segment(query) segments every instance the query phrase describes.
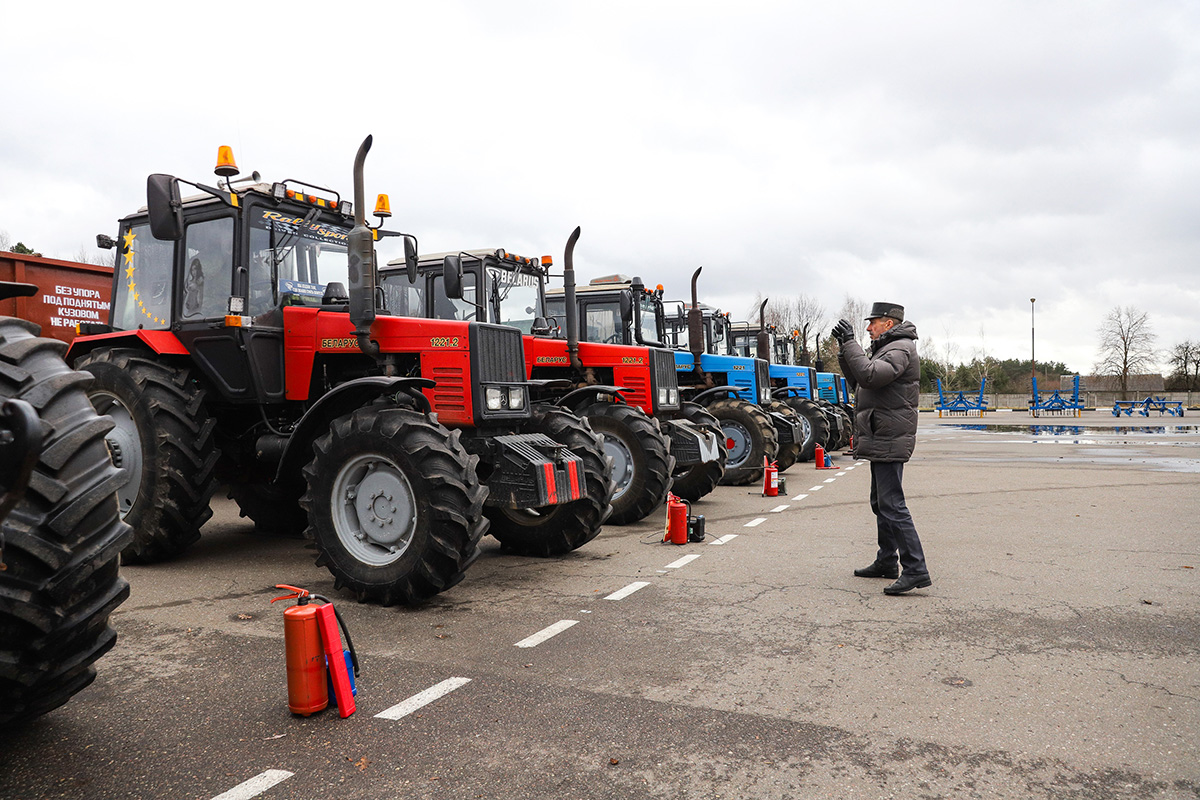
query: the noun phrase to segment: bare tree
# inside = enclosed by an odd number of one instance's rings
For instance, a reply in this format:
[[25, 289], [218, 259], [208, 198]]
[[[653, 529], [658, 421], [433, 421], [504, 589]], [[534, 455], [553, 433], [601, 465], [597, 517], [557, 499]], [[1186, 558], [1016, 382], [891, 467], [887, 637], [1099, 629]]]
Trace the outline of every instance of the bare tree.
[[114, 255], [104, 251], [91, 250], [85, 246], [81, 246], [74, 257], [75, 262], [110, 267], [114, 266]]
[[1200, 342], [1193, 342], [1188, 340], [1174, 346], [1169, 352], [1168, 362], [1172, 370], [1167, 388], [1192, 392], [1200, 390]]
[[792, 300], [792, 330], [797, 332], [799, 350], [796, 363], [806, 366], [811, 365], [816, 347], [816, 337], [823, 334], [827, 323], [825, 307], [814, 298], [806, 294], [802, 294]]
[[929, 364], [935, 377], [941, 378], [943, 387], [948, 390], [955, 387], [956, 366], [955, 361], [959, 347], [951, 342], [948, 331], [946, 331], [946, 344], [939, 346], [934, 338], [929, 337], [919, 340], [919, 358], [923, 364]]
[[1144, 373], [1157, 364], [1157, 354], [1153, 346], [1157, 337], [1151, 329], [1148, 314], [1131, 306], [1123, 308], [1117, 305], [1106, 317], [1100, 327], [1100, 360], [1094, 365], [1094, 372], [1099, 375], [1111, 376], [1117, 379], [1123, 398], [1128, 393], [1130, 376]]
[[9, 251], [11, 244], [10, 236], [6, 230], [0, 230], [0, 251]]

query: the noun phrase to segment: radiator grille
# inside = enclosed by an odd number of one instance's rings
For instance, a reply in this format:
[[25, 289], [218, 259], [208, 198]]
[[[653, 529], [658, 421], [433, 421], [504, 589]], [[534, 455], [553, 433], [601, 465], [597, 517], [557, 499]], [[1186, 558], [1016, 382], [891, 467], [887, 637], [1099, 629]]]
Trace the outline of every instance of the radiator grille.
[[523, 382], [527, 380], [521, 331], [511, 327], [479, 323], [471, 327], [475, 337], [472, 343], [472, 358], [476, 365], [478, 381], [484, 383], [506, 383]]
[[653, 371], [655, 389], [673, 389], [678, 387], [678, 382], [674, 352], [664, 349], [650, 348], [650, 355]]

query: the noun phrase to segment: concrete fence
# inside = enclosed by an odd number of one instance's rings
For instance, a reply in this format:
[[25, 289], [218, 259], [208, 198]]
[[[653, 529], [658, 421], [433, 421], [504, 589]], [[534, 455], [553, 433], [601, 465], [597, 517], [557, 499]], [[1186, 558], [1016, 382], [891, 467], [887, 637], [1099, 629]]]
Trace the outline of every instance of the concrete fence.
[[[1124, 396], [1119, 392], [1081, 392], [1080, 397], [1087, 408], [1111, 409], [1116, 400], [1141, 400], [1147, 397], [1161, 397], [1171, 401], [1182, 401], [1186, 407], [1195, 411], [1200, 404], [1200, 392], [1131, 392]], [[1021, 411], [1028, 411], [1031, 395], [1027, 393], [1021, 394], [1006, 394], [984, 393], [984, 399], [990, 409], [1011, 409]], [[921, 393], [919, 403], [921, 409], [934, 410], [939, 396], [935, 393]], [[977, 386], [975, 393], [965, 392], [967, 397], [978, 397]], [[1051, 394], [1043, 390], [1040, 394], [1043, 401]], [[1070, 391], [1061, 391], [1060, 396], [1070, 398]], [[948, 401], [952, 395], [946, 391], [945, 395]]]

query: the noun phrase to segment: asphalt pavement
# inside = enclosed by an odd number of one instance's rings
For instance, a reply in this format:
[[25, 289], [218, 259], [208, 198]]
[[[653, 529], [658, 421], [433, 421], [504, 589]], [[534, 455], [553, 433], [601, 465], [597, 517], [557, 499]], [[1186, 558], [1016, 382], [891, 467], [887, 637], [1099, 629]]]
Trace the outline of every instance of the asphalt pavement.
[[[916, 455], [904, 470], [908, 500], [926, 551], [934, 586], [896, 598], [881, 594], [887, 581], [853, 577], [875, 554], [875, 527], [867, 503], [870, 466], [836, 453], [834, 471], [799, 463], [786, 472], [786, 494], [763, 498], [760, 487], [722, 487], [692, 508], [706, 517], [707, 541], [679, 546], [661, 543], [665, 510], [629, 527], [607, 527], [597, 539], [568, 556], [544, 560], [509, 556], [490, 538], [464, 581], [421, 608], [379, 608], [340, 596], [301, 539], [258, 535], [229, 500], [220, 500], [200, 542], [174, 563], [123, 568], [132, 594], [113, 616], [118, 646], [98, 662], [98, 679], [59, 710], [0, 736], [0, 798], [46, 798], [714, 798], [1198, 798], [1200, 788], [1200, 418], [1120, 418], [1102, 410], [1074, 417], [1034, 419], [1020, 412], [954, 419], [923, 413]], [[332, 598], [348, 624], [362, 664], [355, 715], [292, 716], [287, 707], [281, 603], [270, 605], [276, 583], [292, 583]]]

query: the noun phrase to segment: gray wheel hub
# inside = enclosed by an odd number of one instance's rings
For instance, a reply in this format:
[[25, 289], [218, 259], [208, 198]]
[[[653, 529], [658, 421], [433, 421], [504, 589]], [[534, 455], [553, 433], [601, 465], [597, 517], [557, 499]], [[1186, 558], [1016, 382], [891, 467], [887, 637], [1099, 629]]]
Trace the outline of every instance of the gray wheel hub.
[[125, 404], [115, 395], [106, 392], [92, 394], [89, 398], [99, 413], [109, 415], [116, 425], [106, 436], [105, 441], [114, 465], [126, 471], [117, 490], [120, 516], [124, 518], [134, 505], [140, 492], [142, 476], [143, 456], [141, 437], [131, 412]]
[[417, 521], [417, 506], [414, 492], [405, 474], [390, 460], [376, 455], [364, 454], [348, 461], [337, 473], [332, 490], [332, 520], [339, 541], [346, 551], [362, 562], [375, 566], [382, 566], [398, 560], [412, 543]]
[[753, 449], [753, 440], [748, 429], [738, 422], [730, 420], [721, 420], [722, 432], [726, 439], [728, 454], [727, 468], [740, 468], [749, 457]]
[[602, 444], [604, 453], [612, 459], [611, 474], [616, 484], [616, 490], [612, 496], [614, 501], [623, 495], [631, 484], [635, 470], [633, 456], [626, 444], [618, 438], [602, 434]]

